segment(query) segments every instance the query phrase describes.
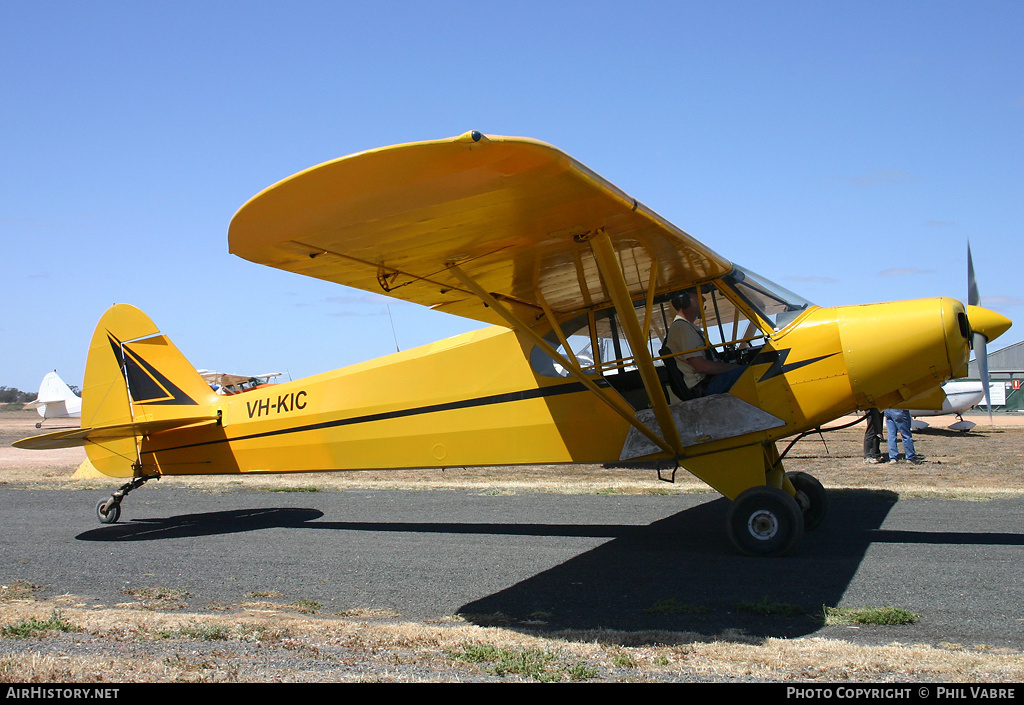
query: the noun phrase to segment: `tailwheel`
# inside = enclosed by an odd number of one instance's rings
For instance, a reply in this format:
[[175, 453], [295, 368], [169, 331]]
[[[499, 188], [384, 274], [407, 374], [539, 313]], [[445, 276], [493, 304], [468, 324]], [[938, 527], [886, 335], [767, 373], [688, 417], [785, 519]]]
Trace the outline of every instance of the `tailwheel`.
[[803, 514], [805, 530], [812, 530], [819, 526], [827, 512], [827, 494], [822, 484], [810, 474], [802, 472], [793, 472], [785, 474], [796, 490], [796, 501]]
[[108, 498], [99, 502], [96, 507], [96, 514], [99, 521], [104, 524], [112, 524], [117, 522], [120, 517], [121, 511], [121, 502], [127, 495], [131, 491], [140, 487], [149, 480], [154, 478], [158, 479], [160, 475], [142, 476], [135, 477], [116, 491]]
[[101, 523], [108, 524], [112, 524], [117, 522], [120, 516], [121, 511], [120, 506], [120, 499], [115, 499], [113, 496], [105, 500], [102, 500], [97, 504], [96, 509], [97, 518]]
[[768, 557], [785, 555], [793, 548], [802, 536], [804, 528], [804, 516], [795, 499], [783, 490], [770, 486], [755, 486], [741, 493], [733, 502], [728, 512], [727, 525], [729, 536], [736, 548], [747, 555]]

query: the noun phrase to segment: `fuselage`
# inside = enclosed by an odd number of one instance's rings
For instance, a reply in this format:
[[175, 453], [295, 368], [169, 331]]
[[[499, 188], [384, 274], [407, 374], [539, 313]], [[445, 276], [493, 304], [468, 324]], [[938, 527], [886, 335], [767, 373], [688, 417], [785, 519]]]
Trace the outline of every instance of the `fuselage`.
[[[541, 364], [531, 340], [508, 328], [492, 327], [305, 379], [260, 387], [244, 394], [224, 397], [212, 393], [202, 401], [220, 415], [220, 424], [158, 432], [142, 440], [142, 461], [166, 474], [281, 472], [484, 465], [617, 462], [631, 425], [573, 376], [553, 375]], [[858, 408], [894, 406], [965, 370], [968, 352], [958, 319], [964, 308], [953, 300], [941, 298], [851, 307], [812, 308], [768, 338], [730, 394], [780, 420], [773, 427], [746, 433], [730, 428], [728, 418], [718, 425], [719, 431], [682, 449], [681, 461], [728, 448], [775, 440], [815, 427]], [[643, 389], [634, 371], [625, 368], [615, 375], [595, 376], [607, 393], [628, 398], [636, 409], [643, 407]]]

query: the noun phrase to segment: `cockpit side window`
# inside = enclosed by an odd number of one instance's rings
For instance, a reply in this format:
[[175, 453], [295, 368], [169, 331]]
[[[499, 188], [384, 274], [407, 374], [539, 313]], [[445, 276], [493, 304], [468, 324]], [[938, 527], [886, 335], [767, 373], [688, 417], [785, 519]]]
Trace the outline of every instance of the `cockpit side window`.
[[[594, 343], [590, 330], [590, 314], [585, 314], [562, 324], [562, 332], [571, 350], [567, 351], [557, 334], [553, 331], [543, 337], [564, 359], [571, 363], [574, 359], [587, 375], [599, 374], [595, 364]], [[566, 377], [571, 373], [558, 361], [552, 358], [539, 346], [534, 346], [531, 352], [531, 365], [535, 372], [544, 376], [555, 377]]]
[[[556, 334], [552, 332], [544, 337], [557, 351], [571, 363], [574, 357], [585, 374], [608, 376], [635, 370], [634, 354], [624, 333], [622, 324], [614, 308], [604, 308], [579, 316], [562, 325], [562, 332], [572, 351], [571, 357]], [[654, 307], [647, 343], [652, 357], [657, 357], [666, 330], [672, 319], [670, 308], [667, 303]], [[531, 365], [536, 372], [545, 376], [567, 376], [571, 373], [559, 362], [550, 358], [541, 348], [535, 347], [531, 353]], [[639, 301], [635, 312], [641, 325], [644, 321], [646, 301]]]
[[[762, 346], [772, 332], [783, 328], [811, 304], [798, 296], [741, 267], [736, 267], [729, 275], [700, 285], [703, 307], [700, 325], [704, 332], [707, 345], [717, 358], [740, 361]], [[606, 377], [636, 370], [634, 357], [617, 312], [613, 307], [605, 307], [581, 315], [562, 324], [562, 333], [571, 350], [567, 351], [556, 333], [551, 331], [545, 338], [568, 362], [576, 362], [586, 375], [601, 375]], [[633, 312], [641, 326], [647, 325], [646, 345], [656, 365], [661, 365], [660, 352], [676, 313], [670, 304], [673, 291], [654, 296], [648, 315], [646, 298], [635, 301]], [[536, 346], [531, 353], [531, 365], [538, 374], [555, 377], [568, 377], [571, 372]]]

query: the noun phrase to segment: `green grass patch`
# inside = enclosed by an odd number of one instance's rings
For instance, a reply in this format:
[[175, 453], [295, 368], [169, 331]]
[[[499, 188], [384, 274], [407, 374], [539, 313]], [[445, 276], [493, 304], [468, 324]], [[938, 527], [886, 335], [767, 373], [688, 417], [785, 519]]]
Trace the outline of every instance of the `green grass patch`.
[[822, 611], [825, 625], [863, 624], [894, 625], [917, 623], [920, 619], [920, 615], [901, 608], [887, 606], [881, 607], [865, 607], [859, 608], [829, 607], [825, 606]]
[[276, 638], [278, 631], [259, 625], [212, 623], [202, 623], [194, 621], [168, 629], [161, 629], [154, 634], [154, 638], [162, 640], [228, 641], [238, 641], [256, 643], [269, 638]]
[[637, 660], [628, 654], [619, 652], [614, 655], [613, 660], [613, 665], [619, 668], [637, 668]]
[[49, 618], [45, 620], [41, 620], [31, 617], [13, 625], [6, 625], [0, 629], [0, 636], [11, 638], [24, 638], [41, 636], [49, 631], [68, 632], [78, 632], [79, 628], [64, 617], [59, 610], [54, 610]]
[[172, 640], [183, 639], [188, 639], [202, 641], [225, 641], [231, 639], [231, 630], [229, 626], [216, 624], [202, 624], [194, 622], [168, 629], [159, 630], [155, 634], [155, 638]]
[[300, 612], [309, 614], [317, 612], [322, 606], [322, 604], [316, 601], [310, 600], [300, 600], [292, 603], [292, 606], [296, 607]]
[[487, 671], [498, 676], [517, 675], [541, 682], [570, 681], [585, 680], [597, 676], [597, 671], [583, 662], [577, 661], [567, 663], [561, 660], [556, 653], [546, 650], [532, 648], [524, 649], [506, 649], [487, 644], [477, 645], [463, 643], [458, 651], [449, 651], [449, 655], [456, 661], [477, 664], [488, 664]]

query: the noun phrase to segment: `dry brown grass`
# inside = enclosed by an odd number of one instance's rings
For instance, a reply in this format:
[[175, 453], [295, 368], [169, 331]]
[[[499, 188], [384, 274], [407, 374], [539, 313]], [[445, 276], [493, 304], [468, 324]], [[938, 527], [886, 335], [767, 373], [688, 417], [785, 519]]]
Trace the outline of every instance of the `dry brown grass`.
[[124, 607], [96, 610], [78, 606], [71, 595], [52, 601], [21, 599], [0, 603], [0, 619], [4, 624], [31, 618], [43, 620], [55, 609], [80, 631], [18, 639], [0, 638], [0, 682], [122, 683], [127, 682], [434, 682], [531, 680], [539, 677], [528, 672], [497, 674], [494, 662], [469, 663], [458, 656], [474, 646], [487, 645], [504, 655], [545, 654], [552, 660], [546, 675], [555, 680], [602, 682], [769, 681], [778, 682], [1020, 682], [1024, 676], [1021, 655], [897, 644], [880, 647], [858, 646], [843, 641], [814, 638], [747, 643], [727, 637], [709, 642], [689, 633], [622, 633], [607, 631], [535, 636], [496, 627], [473, 626], [456, 618], [437, 624], [407, 623], [370, 614], [310, 617], [291, 607], [267, 602], [248, 603], [221, 615], [168, 613]]

